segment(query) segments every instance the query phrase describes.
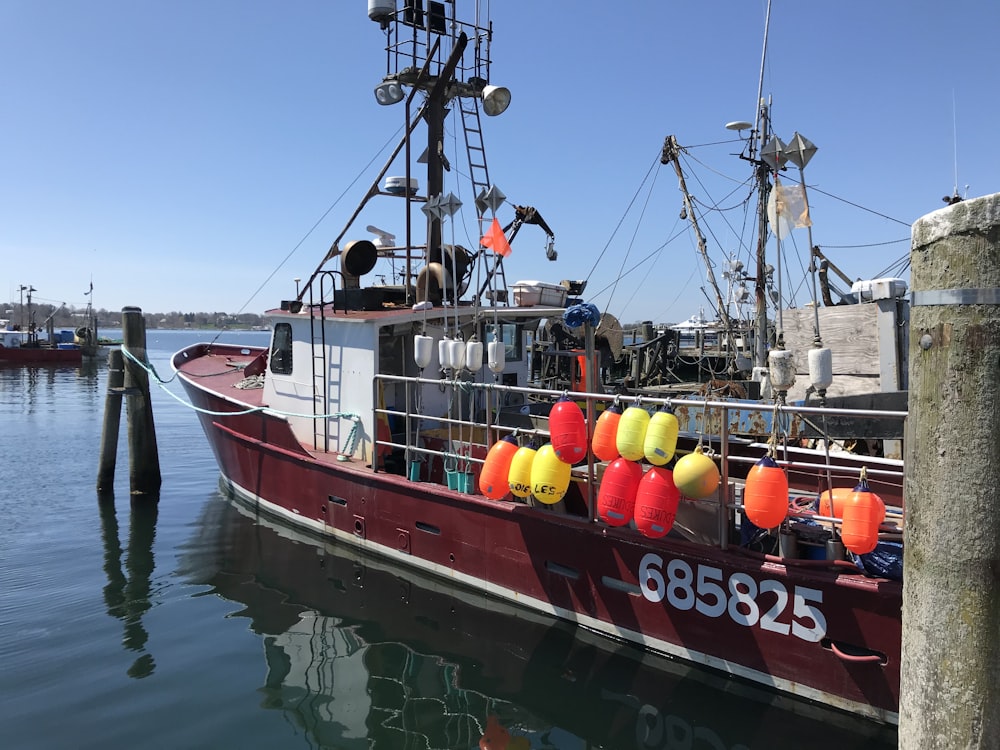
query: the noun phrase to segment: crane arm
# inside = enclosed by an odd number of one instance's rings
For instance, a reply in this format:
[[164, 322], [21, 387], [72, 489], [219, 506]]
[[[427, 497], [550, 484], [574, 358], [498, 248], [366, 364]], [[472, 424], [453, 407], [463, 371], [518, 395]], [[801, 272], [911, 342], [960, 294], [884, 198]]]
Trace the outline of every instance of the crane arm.
[[509, 230], [508, 242], [512, 242], [523, 224], [530, 224], [539, 226], [547, 235], [546, 254], [550, 261], [555, 261], [557, 255], [554, 247], [555, 235], [539, 212], [534, 207], [515, 205], [515, 219], [503, 229], [505, 235]]
[[850, 286], [855, 282], [849, 277], [823, 254], [819, 246], [813, 246], [812, 249], [813, 256], [821, 261], [824, 261], [831, 270], [833, 270], [840, 279]]

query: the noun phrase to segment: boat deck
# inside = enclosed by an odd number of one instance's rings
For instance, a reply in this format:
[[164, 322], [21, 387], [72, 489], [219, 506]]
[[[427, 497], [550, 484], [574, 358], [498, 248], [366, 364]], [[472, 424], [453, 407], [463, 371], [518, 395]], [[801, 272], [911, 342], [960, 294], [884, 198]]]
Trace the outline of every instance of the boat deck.
[[249, 347], [233, 345], [203, 343], [175, 355], [173, 363], [176, 369], [196, 381], [211, 381], [204, 384], [225, 396], [228, 389], [233, 389], [232, 398], [249, 407], [267, 406], [263, 401], [263, 389], [259, 387], [247, 387], [249, 378], [263, 375], [267, 352], [264, 347]]

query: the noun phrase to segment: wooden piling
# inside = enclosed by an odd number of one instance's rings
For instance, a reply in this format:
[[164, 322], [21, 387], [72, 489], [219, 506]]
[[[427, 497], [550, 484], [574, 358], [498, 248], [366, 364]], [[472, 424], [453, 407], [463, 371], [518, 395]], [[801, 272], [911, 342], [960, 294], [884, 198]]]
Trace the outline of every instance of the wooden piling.
[[145, 369], [131, 358], [144, 362], [147, 358], [145, 320], [139, 307], [123, 307], [122, 312], [123, 345], [131, 357], [124, 358], [124, 384], [126, 396], [128, 441], [129, 445], [130, 490], [133, 496], [158, 496], [161, 479], [148, 375]]
[[909, 415], [906, 433], [906, 503], [899, 747], [904, 750], [931, 748], [1000, 748], [1000, 630], [1000, 450], [996, 447], [1000, 434], [1000, 193], [952, 205], [922, 217], [913, 226], [911, 261], [912, 304], [909, 355]]
[[102, 495], [113, 494], [120, 425], [122, 399], [124, 384], [124, 368], [122, 351], [117, 348], [109, 351], [108, 364], [109, 369], [97, 481], [97, 492]]

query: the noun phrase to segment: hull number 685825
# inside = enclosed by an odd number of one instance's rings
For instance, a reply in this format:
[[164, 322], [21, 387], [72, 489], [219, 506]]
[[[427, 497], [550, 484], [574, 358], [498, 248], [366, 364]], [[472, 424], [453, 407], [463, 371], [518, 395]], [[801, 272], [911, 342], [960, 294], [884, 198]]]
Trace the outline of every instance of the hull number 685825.
[[822, 591], [802, 586], [794, 586], [791, 596], [784, 583], [771, 579], [758, 580], [747, 573], [733, 572], [726, 581], [721, 568], [700, 564], [693, 566], [683, 559], [672, 559], [664, 566], [663, 557], [649, 552], [642, 558], [639, 568], [640, 587], [644, 598], [652, 602], [661, 602], [665, 598], [670, 606], [679, 611], [694, 610], [705, 616], [715, 618], [727, 616], [737, 624], [796, 637], [809, 642], [819, 642], [826, 634], [826, 618], [817, 606], [823, 603]]

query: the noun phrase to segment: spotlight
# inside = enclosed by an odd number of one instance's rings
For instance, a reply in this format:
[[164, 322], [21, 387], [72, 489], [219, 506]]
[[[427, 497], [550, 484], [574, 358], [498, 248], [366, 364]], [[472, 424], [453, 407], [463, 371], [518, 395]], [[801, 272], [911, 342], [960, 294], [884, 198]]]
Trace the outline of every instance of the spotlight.
[[378, 103], [385, 106], [395, 104], [403, 100], [404, 96], [404, 92], [399, 82], [391, 78], [387, 78], [375, 88], [375, 97]]
[[510, 104], [511, 98], [511, 93], [508, 88], [490, 85], [486, 85], [482, 91], [483, 111], [488, 116], [495, 116], [504, 112]]

